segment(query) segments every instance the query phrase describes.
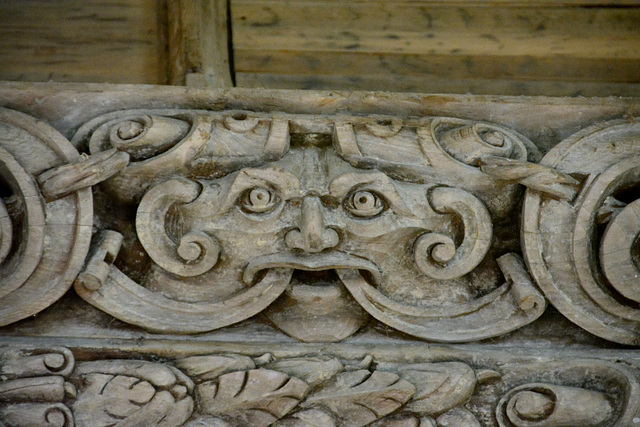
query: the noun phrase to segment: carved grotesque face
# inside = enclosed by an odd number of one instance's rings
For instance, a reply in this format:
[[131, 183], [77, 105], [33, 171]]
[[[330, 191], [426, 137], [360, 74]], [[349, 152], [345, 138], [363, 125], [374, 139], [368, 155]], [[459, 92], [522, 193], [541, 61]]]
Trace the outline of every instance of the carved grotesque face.
[[371, 317], [397, 330], [431, 340], [466, 341], [493, 336], [534, 320], [544, 309], [544, 300], [529, 281], [516, 254], [517, 242], [498, 238], [513, 225], [508, 217], [517, 204], [519, 188], [514, 179], [531, 172], [526, 162], [533, 143], [501, 126], [450, 118], [380, 119], [341, 116], [328, 120], [304, 116], [270, 117], [255, 113], [171, 112], [162, 115], [132, 115], [105, 122], [94, 130], [88, 144], [96, 154], [114, 146], [126, 150], [135, 161], [101, 185], [102, 203], [117, 201], [127, 213], [135, 206], [135, 228], [126, 215], [101, 234], [99, 246], [117, 262], [106, 271], [103, 264], [76, 284], [76, 290], [85, 300], [118, 318], [153, 331], [185, 333], [205, 332], [235, 324], [260, 313], [288, 335], [304, 341], [337, 341], [352, 335]]
[[327, 341], [343, 339], [360, 328], [369, 317], [345, 289], [343, 281], [361, 280], [396, 299], [412, 301], [466, 301], [472, 295], [467, 279], [440, 281], [426, 277], [417, 266], [413, 249], [419, 237], [433, 230], [452, 232], [450, 217], [432, 211], [427, 197], [433, 186], [396, 181], [380, 171], [355, 168], [338, 156], [332, 148], [293, 147], [282, 159], [254, 168], [245, 168], [216, 180], [203, 180], [200, 196], [193, 202], [181, 206], [179, 215], [173, 215], [174, 229], [200, 230], [219, 244], [219, 260], [209, 272], [190, 279], [173, 279], [157, 268], [149, 277], [148, 283], [173, 298], [189, 301], [214, 298], [224, 300], [263, 281], [287, 282], [284, 294], [266, 310], [266, 314], [276, 326], [299, 339], [310, 341]]

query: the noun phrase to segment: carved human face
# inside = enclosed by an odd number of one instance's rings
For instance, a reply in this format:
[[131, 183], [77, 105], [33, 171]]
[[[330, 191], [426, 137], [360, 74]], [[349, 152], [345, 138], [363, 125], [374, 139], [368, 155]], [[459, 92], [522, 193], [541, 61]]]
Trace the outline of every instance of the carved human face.
[[279, 279], [289, 281], [285, 294], [267, 310], [266, 315], [281, 329], [299, 339], [310, 341], [334, 341], [352, 335], [369, 317], [345, 290], [340, 278], [347, 272], [355, 273], [384, 294], [393, 294], [395, 298], [427, 301], [462, 300], [470, 296], [466, 280], [451, 280], [444, 286], [422, 274], [414, 261], [413, 247], [418, 237], [432, 230], [447, 230], [451, 223], [446, 217], [433, 211], [428, 202], [429, 185], [401, 182], [375, 170], [357, 169], [339, 157], [333, 150], [314, 147], [294, 147], [281, 159], [256, 168], [244, 168], [221, 179], [204, 181], [201, 196], [195, 201], [182, 207], [183, 228], [200, 230], [216, 238], [221, 247], [220, 258], [212, 270], [185, 284], [184, 278], [163, 290], [183, 299], [195, 300], [203, 296], [224, 299], [258, 283], [275, 270], [283, 274]]

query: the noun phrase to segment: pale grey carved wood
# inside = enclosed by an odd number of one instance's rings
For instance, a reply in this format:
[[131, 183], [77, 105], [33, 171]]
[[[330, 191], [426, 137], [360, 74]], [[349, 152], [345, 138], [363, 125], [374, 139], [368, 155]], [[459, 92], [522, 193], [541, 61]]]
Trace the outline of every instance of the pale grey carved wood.
[[[101, 275], [103, 282], [79, 280], [76, 290], [84, 299], [120, 319], [156, 331], [192, 333], [215, 329], [239, 322], [266, 309], [266, 316], [281, 330], [303, 341], [339, 341], [356, 332], [371, 316], [399, 330], [431, 340], [466, 341], [500, 334], [534, 321], [546, 306], [517, 256], [495, 257], [506, 250], [494, 238], [493, 224], [514, 213], [521, 185], [485, 173], [478, 167], [482, 160], [502, 156], [526, 164], [539, 158], [538, 149], [524, 137], [500, 126], [457, 119], [429, 118], [404, 122], [396, 118], [266, 115], [243, 111], [213, 113], [194, 111], [136, 111], [111, 114], [88, 123], [74, 136], [74, 144], [86, 143], [93, 157], [117, 147], [135, 160], [99, 186], [114, 208], [135, 213], [135, 235], [120, 227], [125, 242], [139, 242], [148, 258], [131, 260], [144, 264], [141, 284], [121, 271], [132, 269], [125, 258]], [[323, 272], [321, 276], [302, 273], [294, 275], [295, 271]], [[299, 136], [291, 142], [292, 127]], [[104, 245], [93, 251], [104, 254]], [[92, 260], [87, 268], [96, 270]]]
[[632, 426], [640, 413], [638, 394], [640, 369], [636, 366], [592, 358], [555, 361], [544, 357], [535, 362], [503, 357], [502, 366], [490, 357], [474, 357], [475, 363], [452, 361], [400, 363], [375, 359], [361, 352], [362, 361], [331, 356], [315, 357], [252, 357], [229, 353], [203, 355], [160, 361], [122, 359], [102, 359], [95, 353], [92, 361], [77, 361], [69, 350], [62, 348], [26, 348], [0, 347], [0, 368], [3, 374], [0, 384], [0, 420], [7, 426], [40, 425], [71, 426], [153, 425], [168, 426], [366, 426], [482, 426]]
[[444, 98], [414, 95], [225, 91], [208, 92], [155, 88], [20, 86], [0, 84], [1, 106], [0, 132], [0, 426], [248, 426], [630, 426], [640, 424], [640, 335], [638, 307], [640, 300], [640, 127], [632, 117], [638, 102], [613, 100], [459, 100], [452, 111]]
[[524, 251], [532, 274], [551, 302], [570, 319], [591, 332], [604, 338], [627, 344], [639, 345], [640, 312], [637, 306], [637, 291], [640, 284], [638, 209], [640, 166], [638, 154], [639, 150], [640, 126], [634, 122], [622, 120], [597, 125], [586, 129], [565, 140], [548, 153], [542, 163], [565, 172], [581, 177], [580, 191], [570, 200], [559, 200], [539, 192], [530, 190], [525, 198], [523, 233]]
[[35, 178], [55, 168], [80, 160], [80, 156], [74, 147], [59, 133], [47, 125], [21, 113], [0, 108], [0, 179], [3, 197], [0, 202], [0, 325], [5, 325], [35, 314], [47, 307], [57, 300], [68, 290], [83, 264], [89, 245], [93, 220], [91, 191], [85, 187], [75, 187], [68, 191], [54, 192], [52, 199], [45, 198]]

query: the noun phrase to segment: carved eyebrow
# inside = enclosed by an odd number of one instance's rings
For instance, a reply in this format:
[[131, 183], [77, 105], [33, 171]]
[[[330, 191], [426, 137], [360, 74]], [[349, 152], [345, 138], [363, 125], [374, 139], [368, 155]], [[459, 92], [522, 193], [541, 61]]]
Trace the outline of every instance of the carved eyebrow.
[[341, 200], [353, 191], [358, 189], [373, 190], [384, 196], [390, 203], [394, 211], [408, 216], [416, 217], [407, 206], [398, 192], [390, 178], [386, 175], [380, 172], [374, 172], [372, 173], [348, 173], [339, 176], [332, 181], [329, 186], [329, 191], [330, 195]]
[[229, 206], [234, 204], [240, 194], [246, 190], [254, 187], [275, 188], [283, 199], [295, 198], [300, 196], [300, 182], [296, 176], [288, 172], [281, 169], [273, 168], [258, 169], [254, 168], [246, 168], [239, 171], [229, 189], [229, 191], [222, 208], [225, 209]]

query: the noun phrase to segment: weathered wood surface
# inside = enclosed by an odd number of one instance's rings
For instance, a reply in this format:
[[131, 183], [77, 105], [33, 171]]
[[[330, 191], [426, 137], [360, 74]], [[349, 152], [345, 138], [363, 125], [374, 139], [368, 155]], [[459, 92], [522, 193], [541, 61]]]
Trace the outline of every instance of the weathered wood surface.
[[0, 80], [42, 81], [59, 81], [161, 84], [166, 81], [161, 3], [154, 0], [118, 0], [110, 2], [74, 0], [59, 1], [33, 0], [9, 0], [0, 2]]
[[233, 0], [231, 6], [235, 68], [238, 86], [319, 89], [327, 88], [431, 92], [572, 95], [637, 94], [640, 80], [640, 10], [635, 3], [628, 2], [621, 8], [592, 3], [585, 7], [577, 2], [531, 4], [504, 2], [445, 2], [427, 3], [410, 1], [396, 2], [344, 2]]
[[602, 352], [578, 357], [562, 353], [551, 356], [534, 351], [535, 357], [514, 357], [506, 353], [445, 352], [428, 349], [404, 349], [406, 357], [372, 356], [366, 348], [354, 348], [348, 356], [327, 351], [323, 354], [254, 354], [246, 351], [226, 352], [220, 349], [191, 356], [173, 354], [161, 359], [151, 352], [118, 353], [107, 355], [93, 349], [55, 347], [40, 345], [0, 346], [0, 421], [9, 426], [55, 425], [60, 426], [156, 425], [168, 427], [189, 426], [397, 426], [497, 426], [501, 427], [550, 426], [632, 426], [639, 413], [638, 376], [637, 355], [628, 354], [625, 362], [612, 359]]
[[[515, 97], [356, 92], [358, 91], [305, 91], [241, 89], [202, 90], [197, 88], [136, 86], [136, 97], [131, 96], [132, 86], [89, 84], [32, 84], [16, 82], [0, 82], [0, 106], [19, 110], [45, 121], [70, 139], [81, 125], [99, 115], [120, 109], [151, 108], [189, 108], [214, 110], [229, 109], [243, 109], [259, 111], [279, 111], [288, 113], [321, 114], [355, 113], [360, 114], [390, 114], [402, 117], [423, 116], [442, 116], [463, 117], [473, 120], [487, 120], [517, 130], [532, 141], [544, 152], [572, 134], [596, 122], [623, 117], [640, 116], [640, 103], [637, 98], [620, 98], [614, 97], [597, 99], [536, 97]], [[97, 95], [101, 102], [95, 102]]]
[[229, 56], [229, 46], [228, 33], [229, 29], [227, 0], [174, 0], [167, 2], [167, 18], [168, 83], [198, 87], [232, 87], [232, 72]]
[[237, 86], [301, 89], [378, 90], [436, 93], [465, 93], [510, 95], [599, 96], [636, 96], [640, 94], [640, 7], [635, 1], [591, 0], [517, 2], [484, 0], [423, 2], [415, 1], [390, 2], [282, 0], [185, 1], [121, 0], [113, 2], [84, 2], [72, 0], [61, 2], [7, 0], [0, 3], [0, 79], [11, 80], [175, 84], [216, 87], [230, 86], [235, 75]]

